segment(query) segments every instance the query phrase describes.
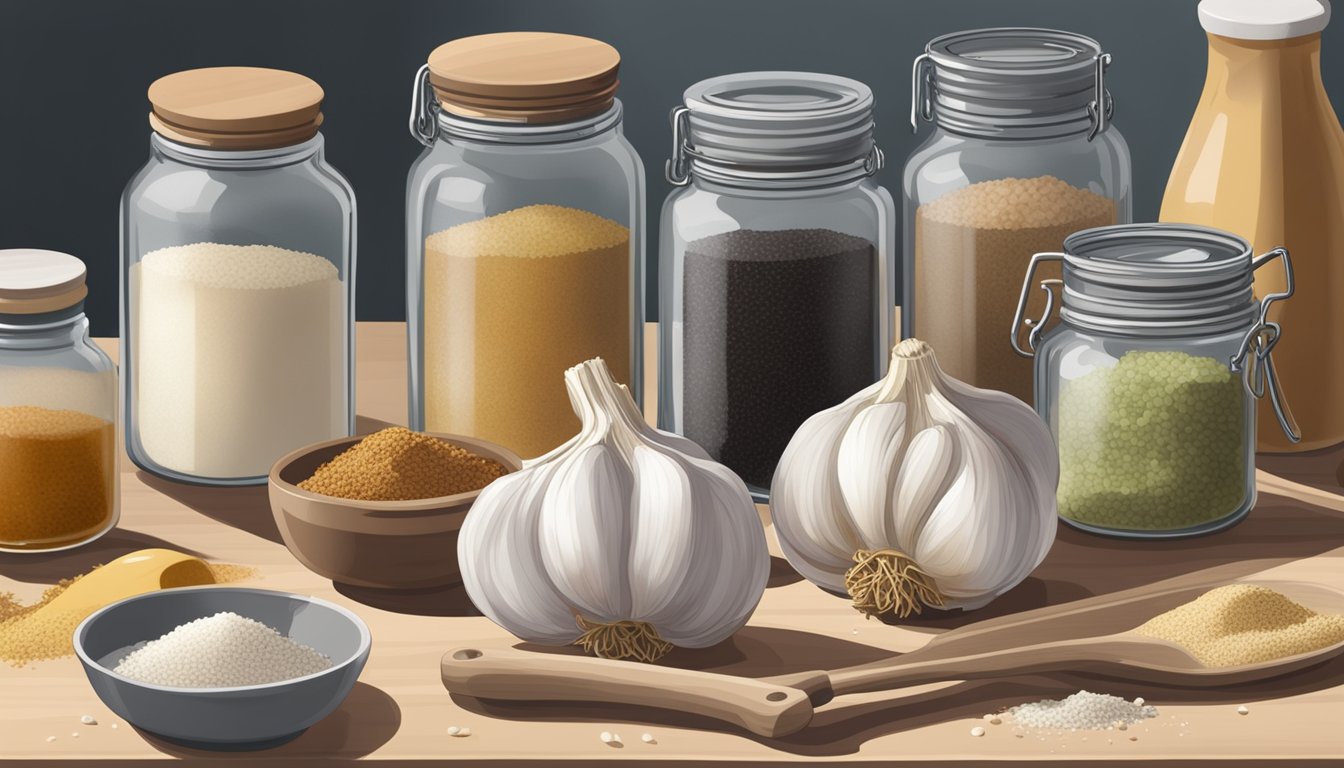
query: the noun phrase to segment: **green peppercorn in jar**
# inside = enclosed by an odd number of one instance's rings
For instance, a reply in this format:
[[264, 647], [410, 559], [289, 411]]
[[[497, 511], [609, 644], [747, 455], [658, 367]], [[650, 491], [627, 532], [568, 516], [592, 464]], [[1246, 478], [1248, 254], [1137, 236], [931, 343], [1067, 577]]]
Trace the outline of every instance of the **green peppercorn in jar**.
[[[1037, 253], [1028, 269], [1012, 331], [1012, 348], [1035, 360], [1035, 406], [1055, 436], [1061, 466], [1058, 511], [1067, 524], [1090, 532], [1137, 538], [1168, 538], [1212, 532], [1237, 523], [1255, 502], [1254, 461], [1256, 400], [1268, 394], [1282, 429], [1294, 441], [1298, 431], [1281, 397], [1270, 353], [1282, 329], [1266, 319], [1269, 306], [1293, 295], [1291, 261], [1283, 248], [1255, 258], [1246, 240], [1218, 230], [1185, 225], [1141, 224], [1093, 228], [1067, 237], [1063, 253]], [[1063, 280], [1042, 280], [1038, 287], [1049, 295], [1044, 318], [1024, 319], [1028, 296], [1034, 291], [1036, 266], [1047, 261], [1063, 262]], [[1282, 261], [1287, 290], [1258, 298], [1253, 295], [1252, 274], [1272, 261]], [[1057, 299], [1060, 323], [1043, 333]]]

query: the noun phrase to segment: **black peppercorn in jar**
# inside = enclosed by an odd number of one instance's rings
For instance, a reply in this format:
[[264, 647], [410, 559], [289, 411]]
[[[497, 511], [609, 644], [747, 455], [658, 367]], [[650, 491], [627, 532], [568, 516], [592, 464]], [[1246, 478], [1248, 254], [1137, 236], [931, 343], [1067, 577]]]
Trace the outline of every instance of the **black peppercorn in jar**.
[[811, 73], [767, 72], [730, 75], [697, 83], [686, 91], [685, 105], [672, 113], [677, 153], [668, 165], [669, 180], [680, 186], [665, 203], [660, 254], [660, 426], [690, 438], [744, 479], [758, 500], [765, 500], [778, 458], [799, 425], [813, 413], [837, 404], [884, 373], [891, 336], [894, 207], [889, 194], [871, 179], [882, 163], [873, 141], [873, 94], [861, 82]]

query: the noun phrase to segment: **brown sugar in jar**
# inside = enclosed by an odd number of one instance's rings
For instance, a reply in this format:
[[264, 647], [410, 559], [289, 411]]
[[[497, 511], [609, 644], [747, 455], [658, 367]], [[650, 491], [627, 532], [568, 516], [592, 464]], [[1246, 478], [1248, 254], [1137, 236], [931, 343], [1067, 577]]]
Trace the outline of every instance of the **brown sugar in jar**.
[[111, 421], [77, 411], [48, 409], [34, 406], [0, 407], [0, 542], [9, 549], [51, 548], [83, 540], [96, 534], [113, 520], [115, 484], [115, 427]]
[[[919, 206], [915, 215], [915, 328], [920, 337], [938, 350], [939, 364], [949, 375], [978, 387], [1003, 391], [1032, 403], [1032, 362], [1015, 354], [1007, 338], [1026, 268], [1034, 253], [1060, 250], [1065, 238], [1076, 231], [1116, 223], [1115, 201], [1049, 175], [1026, 179], [1008, 178], [975, 183]], [[1033, 291], [1027, 317], [1041, 317], [1045, 296]], [[1043, 268], [1038, 274], [1043, 279], [1059, 276], [1057, 267], [1054, 274]]]

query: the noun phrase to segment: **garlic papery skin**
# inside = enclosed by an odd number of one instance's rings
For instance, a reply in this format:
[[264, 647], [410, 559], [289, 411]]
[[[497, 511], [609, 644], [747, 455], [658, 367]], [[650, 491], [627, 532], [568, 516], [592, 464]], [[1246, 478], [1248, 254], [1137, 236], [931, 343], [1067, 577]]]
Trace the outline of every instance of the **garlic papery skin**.
[[981, 607], [1021, 582], [1043, 560], [1055, 538], [1058, 460], [1050, 430], [1030, 406], [1005, 393], [971, 387], [944, 374], [928, 344], [909, 338], [895, 346], [887, 376], [838, 405], [813, 415], [798, 429], [779, 462], [771, 487], [771, 516], [783, 550], [791, 565], [814, 584], [833, 592], [850, 595], [857, 609], [871, 616], [901, 619], [926, 607], [971, 609]]
[[674, 647], [705, 647], [721, 642], [745, 624], [763, 594], [769, 571], [769, 556], [761, 520], [743, 481], [688, 439], [649, 427], [625, 388], [615, 383], [604, 361], [596, 358], [566, 371], [565, 381], [582, 429], [573, 439], [487, 486], [473, 504], [459, 533], [458, 557], [467, 593], [480, 612], [519, 638], [542, 644], [580, 644], [598, 656], [653, 661]]

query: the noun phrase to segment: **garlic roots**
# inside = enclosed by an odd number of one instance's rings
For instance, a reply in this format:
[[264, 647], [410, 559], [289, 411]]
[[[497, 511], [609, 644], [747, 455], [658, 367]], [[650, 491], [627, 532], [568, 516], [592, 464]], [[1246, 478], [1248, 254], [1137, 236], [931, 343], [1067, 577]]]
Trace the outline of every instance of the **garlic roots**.
[[1028, 405], [1004, 393], [974, 388], [948, 377], [937, 365], [932, 349], [922, 341], [907, 338], [894, 348], [888, 376], [840, 404], [814, 415], [797, 430], [781, 459], [772, 483], [771, 512], [782, 548], [793, 568], [825, 590], [849, 595], [860, 612], [883, 618], [904, 618], [927, 607], [971, 609], [983, 606], [1022, 581], [1043, 560], [1054, 540], [1058, 460], [1048, 428]]
[[601, 657], [654, 661], [674, 647], [705, 647], [722, 641], [744, 625], [763, 594], [770, 566], [762, 524], [744, 483], [688, 439], [649, 428], [625, 388], [615, 383], [603, 361], [595, 358], [565, 372], [571, 402], [582, 423], [578, 436], [487, 486], [470, 509], [459, 535], [458, 555], [466, 589], [475, 606], [497, 624], [524, 640], [549, 645], [576, 644]]

